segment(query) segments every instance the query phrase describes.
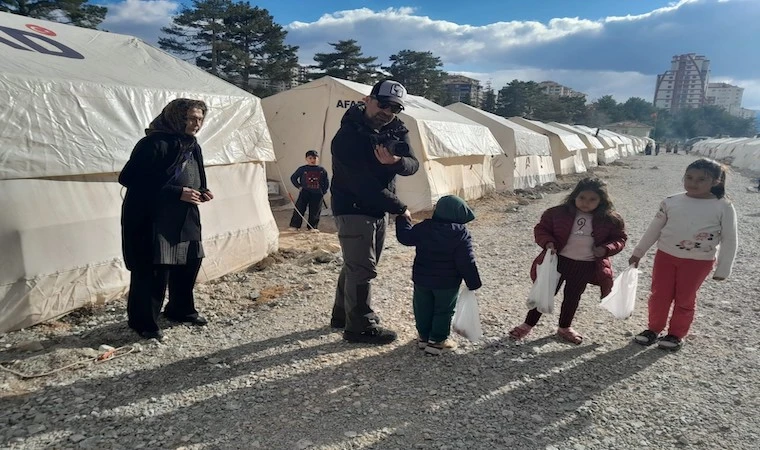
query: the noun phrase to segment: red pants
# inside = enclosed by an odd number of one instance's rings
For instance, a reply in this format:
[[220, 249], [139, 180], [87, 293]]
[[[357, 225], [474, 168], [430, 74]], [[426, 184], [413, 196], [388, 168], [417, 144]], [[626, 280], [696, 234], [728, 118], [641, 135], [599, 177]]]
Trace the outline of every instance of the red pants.
[[697, 293], [701, 285], [711, 271], [714, 264], [714, 260], [699, 260], [679, 258], [661, 251], [656, 252], [653, 269], [651, 292], [648, 304], [649, 316], [649, 329], [657, 333], [665, 329], [672, 304], [673, 310], [668, 329], [668, 333], [681, 339], [686, 336], [693, 321], [695, 310]]

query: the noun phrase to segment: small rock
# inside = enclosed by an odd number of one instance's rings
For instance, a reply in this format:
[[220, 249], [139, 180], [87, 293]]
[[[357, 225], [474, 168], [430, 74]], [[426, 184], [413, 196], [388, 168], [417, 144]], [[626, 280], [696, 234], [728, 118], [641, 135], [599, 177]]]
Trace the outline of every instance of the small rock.
[[43, 432], [46, 428], [46, 426], [41, 424], [36, 424], [38, 425], [33, 425], [27, 428], [27, 432], [31, 435]]
[[677, 439], [677, 441], [679, 444], [686, 445], [690, 445], [691, 443], [691, 442], [688, 437], [684, 435], [680, 435]]
[[357, 433], [353, 431], [348, 431], [344, 433], [345, 436], [349, 438], [353, 438], [357, 437]]
[[255, 290], [250, 293], [249, 292], [248, 298], [252, 300], [256, 300], [257, 299], [261, 296], [260, 291], [256, 290]]
[[33, 352], [40, 351], [44, 350], [44, 347], [40, 341], [23, 341], [16, 344], [13, 349], [20, 352]]
[[86, 439], [86, 437], [80, 434], [75, 434], [71, 436], [70, 435], [69, 439], [71, 442], [78, 443]]
[[213, 357], [207, 359], [207, 362], [212, 365], [221, 363], [223, 360], [219, 358]]
[[304, 450], [312, 446], [313, 444], [312, 442], [306, 439], [301, 439], [303, 440], [299, 440], [295, 445], [296, 450]]
[[115, 348], [109, 345], [104, 344], [99, 346], [98, 351], [102, 353], [103, 352], [107, 352], [115, 350]]
[[224, 409], [233, 411], [234, 410], [238, 410], [242, 407], [241, 406], [239, 403], [235, 402], [229, 402], [224, 405]]

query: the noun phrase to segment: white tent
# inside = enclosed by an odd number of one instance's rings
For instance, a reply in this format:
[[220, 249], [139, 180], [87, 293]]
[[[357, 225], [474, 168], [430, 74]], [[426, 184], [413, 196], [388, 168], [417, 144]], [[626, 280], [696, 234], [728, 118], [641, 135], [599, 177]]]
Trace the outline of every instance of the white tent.
[[618, 150], [618, 142], [609, 136], [605, 136], [599, 129], [581, 125], [575, 125], [574, 127], [594, 137], [603, 145], [603, 149], [597, 151], [598, 162], [601, 164], [608, 164], [620, 158], [620, 153]]
[[[431, 209], [441, 196], [455, 194], [467, 200], [476, 199], [495, 188], [490, 156], [502, 154], [501, 147], [487, 128], [421, 97], [409, 95], [404, 110], [399, 116], [409, 130], [411, 146], [420, 162], [420, 169], [414, 176], [396, 177], [396, 192], [412, 212]], [[331, 77], [325, 77], [263, 99], [262, 103], [274, 144], [277, 162], [268, 164], [268, 176], [272, 179], [280, 180], [289, 192], [296, 193], [288, 178], [296, 168], [304, 164], [304, 153], [310, 149], [319, 150], [322, 165], [331, 173], [331, 142], [347, 109], [370, 93], [370, 86]]]
[[557, 175], [565, 175], [579, 173], [584, 173], [587, 169], [583, 158], [582, 151], [586, 150], [586, 146], [583, 142], [576, 134], [539, 121], [530, 120], [519, 117], [512, 117], [509, 120], [548, 137], [550, 141], [555, 171]]
[[203, 99], [209, 107], [206, 123], [199, 136], [207, 166], [208, 184], [216, 199], [201, 208], [206, 256], [200, 278], [213, 278], [257, 261], [277, 248], [277, 228], [268, 205], [264, 163], [274, 156], [259, 99], [187, 63], [154, 48], [133, 37], [58, 24], [0, 12], [0, 101], [5, 106], [0, 112], [0, 240], [0, 332], [24, 327], [55, 317], [82, 306], [115, 298], [126, 293], [129, 277], [121, 259], [120, 214], [122, 189], [115, 179], [148, 124], [172, 98], [184, 97]]
[[559, 123], [557, 122], [550, 122], [550, 124], [575, 134], [581, 139], [586, 146], [586, 151], [581, 153], [584, 157], [584, 162], [588, 168], [598, 166], [599, 160], [599, 154], [604, 152], [606, 147], [599, 139], [583, 130], [573, 125]]
[[508, 120], [501, 116], [487, 112], [460, 102], [447, 106], [446, 108], [489, 128], [505, 153], [492, 157], [492, 163], [497, 190], [509, 190], [529, 188], [538, 185], [556, 180], [549, 141], [547, 137]]

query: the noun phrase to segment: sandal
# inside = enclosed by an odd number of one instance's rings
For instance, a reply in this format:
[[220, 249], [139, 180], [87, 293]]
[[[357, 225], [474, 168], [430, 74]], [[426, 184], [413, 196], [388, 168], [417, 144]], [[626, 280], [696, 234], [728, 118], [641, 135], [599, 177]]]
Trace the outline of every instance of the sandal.
[[566, 341], [577, 345], [581, 344], [583, 340], [583, 336], [578, 333], [570, 327], [565, 328], [557, 328], [557, 335]]
[[647, 329], [635, 336], [634, 337], [634, 341], [639, 344], [645, 346], [651, 346], [656, 342], [658, 338], [658, 334], [651, 330]]
[[509, 331], [509, 337], [515, 340], [520, 340], [527, 336], [530, 332], [533, 327], [524, 323]]

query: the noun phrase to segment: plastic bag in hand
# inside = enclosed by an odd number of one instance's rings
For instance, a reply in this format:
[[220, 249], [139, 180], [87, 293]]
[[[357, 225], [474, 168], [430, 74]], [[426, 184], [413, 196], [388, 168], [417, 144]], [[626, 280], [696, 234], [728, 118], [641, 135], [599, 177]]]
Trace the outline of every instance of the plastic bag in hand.
[[479, 308], [474, 291], [464, 288], [460, 290], [456, 306], [455, 312], [452, 323], [453, 330], [458, 334], [473, 342], [481, 339], [483, 335], [479, 314]]
[[560, 278], [560, 274], [557, 270], [558, 262], [558, 256], [550, 251], [547, 251], [541, 264], [537, 265], [537, 276], [526, 303], [529, 309], [536, 308], [541, 314], [552, 314], [554, 306], [554, 298], [558, 282]]
[[620, 319], [626, 319], [632, 315], [634, 310], [638, 280], [639, 270], [631, 265], [625, 270], [615, 279], [611, 292], [601, 300], [600, 306], [612, 313], [615, 318]]

